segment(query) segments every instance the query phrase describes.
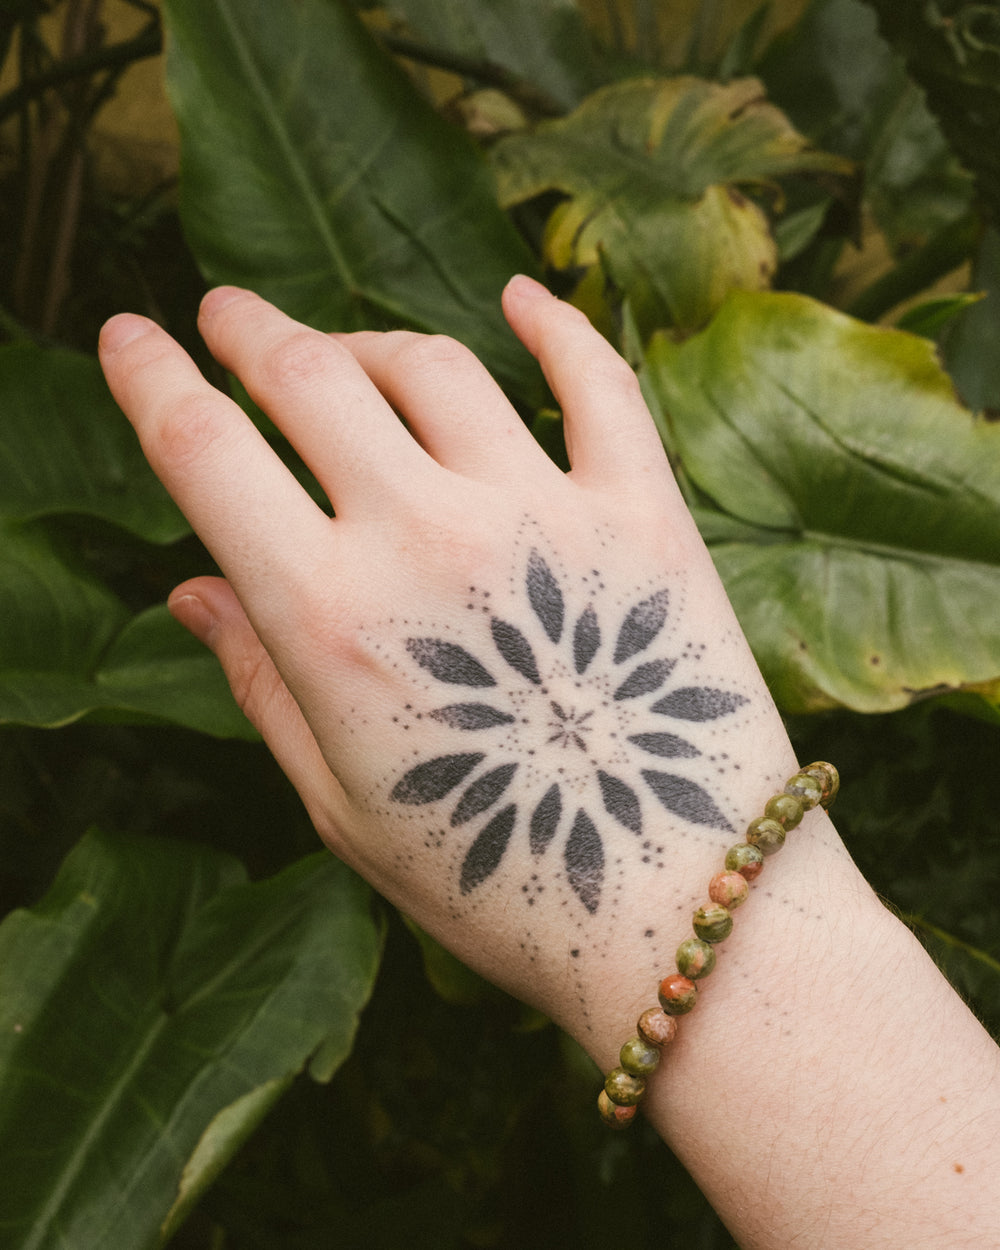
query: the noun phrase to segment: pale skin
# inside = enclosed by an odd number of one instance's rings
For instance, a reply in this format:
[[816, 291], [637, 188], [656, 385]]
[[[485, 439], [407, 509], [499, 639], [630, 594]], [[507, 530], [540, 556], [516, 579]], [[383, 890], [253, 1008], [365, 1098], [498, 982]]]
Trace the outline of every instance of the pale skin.
[[[453, 341], [404, 333], [326, 336], [298, 325], [252, 294], [224, 287], [205, 297], [199, 326], [210, 349], [287, 435], [329, 496], [335, 519], [311, 500], [231, 400], [208, 385], [179, 346], [148, 320], [124, 314], [104, 327], [100, 355], [110, 385], [154, 467], [216, 559], [226, 578], [198, 578], [175, 589], [170, 610], [217, 654], [237, 699], [298, 791], [325, 845], [475, 969], [549, 1014], [608, 1070], [656, 992], [727, 849], [796, 767], [786, 734], [673, 478], [631, 371], [577, 311], [520, 277], [503, 294], [509, 324], [540, 362], [563, 409], [571, 472], [564, 474], [544, 456], [484, 368]], [[810, 812], [755, 884], [698, 1002], [652, 1079], [642, 1110], [694, 1175], [741, 1245], [750, 1248], [1000, 1247], [1000, 1052], [909, 933], [874, 897], [821, 809]]]

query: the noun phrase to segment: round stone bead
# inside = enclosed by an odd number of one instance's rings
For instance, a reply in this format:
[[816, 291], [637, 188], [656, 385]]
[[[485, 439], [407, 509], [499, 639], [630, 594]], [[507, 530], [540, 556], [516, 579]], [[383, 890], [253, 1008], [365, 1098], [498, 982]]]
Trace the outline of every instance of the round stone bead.
[[696, 937], [711, 944], [723, 941], [731, 934], [733, 926], [733, 918], [725, 906], [713, 902], [702, 906], [693, 915], [693, 926]]
[[609, 1099], [616, 1104], [623, 1106], [636, 1106], [644, 1095], [646, 1082], [643, 1077], [634, 1075], [628, 1072], [621, 1066], [610, 1071], [606, 1078], [604, 1088]]
[[623, 1105], [613, 1102], [608, 1096], [606, 1090], [601, 1089], [598, 1099], [598, 1108], [601, 1118], [607, 1126], [615, 1130], [621, 1130], [629, 1127], [635, 1119], [637, 1112], [637, 1105]]
[[802, 771], [819, 779], [823, 787], [823, 794], [820, 801], [824, 808], [828, 808], [837, 796], [840, 784], [839, 773], [835, 766], [825, 761], [812, 763]]
[[644, 1077], [650, 1075], [658, 1065], [660, 1058], [659, 1050], [639, 1037], [634, 1037], [623, 1044], [620, 1053], [620, 1065], [627, 1072], [635, 1076]]
[[749, 897], [749, 884], [747, 878], [738, 871], [729, 871], [716, 874], [709, 883], [709, 897], [713, 902], [731, 910], [741, 905]]
[[785, 829], [778, 821], [768, 817], [758, 817], [750, 822], [746, 834], [747, 842], [761, 851], [764, 856], [768, 856], [780, 850], [785, 841], [786, 833]]
[[822, 782], [816, 777], [803, 771], [788, 779], [784, 788], [784, 792], [798, 799], [806, 810], [810, 810], [821, 802], [823, 791]]
[[[661, 1008], [650, 1008], [643, 1012], [637, 1023], [637, 1031], [640, 1037], [653, 1046], [662, 1047], [670, 1043], [676, 1035], [678, 1024], [676, 1018]], [[691, 982], [692, 990], [696, 993], [696, 986]]]
[[727, 853], [725, 860], [725, 866], [727, 870], [736, 872], [743, 876], [747, 882], [752, 882], [759, 876], [764, 866], [764, 854], [757, 846], [746, 843], [733, 846]]
[[670, 1016], [678, 1016], [690, 1012], [697, 1003], [697, 986], [689, 976], [677, 973], [669, 975], [662, 980], [658, 989], [658, 995], [662, 1010]]
[[713, 970], [716, 960], [716, 953], [712, 945], [700, 938], [694, 937], [683, 941], [677, 950], [676, 965], [682, 975], [691, 979], [698, 979], [706, 976]]
[[765, 817], [776, 820], [787, 830], [795, 828], [801, 821], [805, 810], [801, 801], [793, 795], [782, 793], [771, 797], [765, 805], [764, 812]]

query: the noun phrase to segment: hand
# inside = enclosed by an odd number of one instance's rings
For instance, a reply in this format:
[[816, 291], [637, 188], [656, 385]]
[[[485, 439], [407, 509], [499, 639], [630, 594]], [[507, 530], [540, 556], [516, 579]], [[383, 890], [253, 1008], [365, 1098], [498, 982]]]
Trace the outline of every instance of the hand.
[[[327, 336], [298, 325], [252, 294], [223, 287], [205, 298], [199, 324], [209, 348], [287, 435], [330, 498], [335, 520], [313, 502], [236, 405], [205, 382], [183, 351], [151, 322], [127, 315], [110, 321], [102, 336], [101, 358], [110, 386], [140, 436], [146, 455], [226, 574], [187, 582], [171, 596], [171, 611], [217, 653], [239, 702], [297, 789], [326, 845], [477, 970], [545, 1010], [598, 1050], [601, 1012], [621, 1031], [622, 1001], [650, 997], [724, 853], [794, 766], [787, 738], [672, 476], [633, 373], [578, 312], [522, 277], [504, 292], [509, 324], [539, 360], [564, 411], [570, 473], [548, 461], [482, 365], [452, 340], [406, 333]], [[606, 983], [613, 967], [630, 969], [612, 993]]]

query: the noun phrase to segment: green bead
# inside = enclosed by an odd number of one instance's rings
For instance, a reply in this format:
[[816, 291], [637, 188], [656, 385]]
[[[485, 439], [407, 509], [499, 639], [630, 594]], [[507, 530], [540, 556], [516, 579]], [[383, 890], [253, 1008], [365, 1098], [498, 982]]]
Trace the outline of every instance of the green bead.
[[620, 1051], [620, 1064], [625, 1071], [635, 1076], [644, 1077], [652, 1073], [658, 1065], [660, 1058], [660, 1051], [637, 1036], [625, 1042]]
[[789, 779], [784, 788], [784, 792], [798, 799], [806, 810], [810, 810], [820, 803], [823, 795], [823, 785], [817, 777], [801, 771]]
[[754, 880], [763, 869], [764, 859], [763, 853], [757, 846], [746, 843], [733, 846], [727, 853], [725, 860], [726, 870], [739, 872], [749, 881]]
[[645, 1091], [645, 1081], [642, 1077], [631, 1074], [622, 1067], [618, 1067], [609, 1072], [606, 1078], [604, 1088], [608, 1097], [612, 1102], [622, 1106], [633, 1106], [639, 1103]]
[[717, 954], [711, 944], [695, 936], [682, 942], [677, 951], [676, 965], [681, 974], [693, 980], [706, 976], [714, 969]]
[[694, 913], [693, 926], [696, 937], [711, 944], [723, 941], [731, 934], [733, 926], [733, 917], [727, 908], [719, 904], [705, 904]]
[[840, 781], [838, 770], [830, 763], [822, 761], [811, 764], [802, 771], [817, 778], [823, 787], [823, 795], [820, 801], [824, 808], [828, 808], [836, 797], [839, 790]]
[[801, 822], [805, 810], [802, 801], [794, 796], [786, 793], [782, 793], [771, 797], [765, 805], [764, 812], [765, 817], [776, 820], [786, 830], [794, 828]]
[[785, 828], [777, 821], [768, 817], [758, 817], [749, 823], [746, 835], [747, 842], [761, 851], [764, 856], [768, 856], [780, 850], [785, 841], [786, 833]]

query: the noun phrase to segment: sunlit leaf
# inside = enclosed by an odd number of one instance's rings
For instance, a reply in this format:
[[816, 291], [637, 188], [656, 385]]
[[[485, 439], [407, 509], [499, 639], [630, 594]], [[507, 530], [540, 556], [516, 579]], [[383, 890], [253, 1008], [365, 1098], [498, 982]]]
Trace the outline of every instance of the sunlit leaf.
[[787, 710], [808, 710], [840, 704], [864, 711], [892, 710], [918, 698], [996, 679], [1000, 668], [1000, 428], [961, 407], [929, 341], [900, 331], [872, 328], [798, 295], [734, 293], [707, 330], [679, 347], [663, 337], [650, 348], [648, 381], [657, 399], [665, 434], [688, 479], [718, 510], [706, 529], [726, 588], [777, 699]]
[[514, 204], [551, 191], [568, 196], [550, 220], [546, 242], [547, 258], [558, 268], [590, 267], [601, 263], [618, 286], [628, 292], [634, 310], [647, 328], [659, 324], [691, 329], [705, 322], [731, 287], [757, 289], [767, 285], [778, 261], [768, 214], [748, 193], [765, 188], [775, 197], [774, 179], [800, 172], [846, 173], [851, 167], [842, 158], [811, 150], [779, 110], [766, 101], [759, 81], [747, 78], [722, 85], [683, 75], [672, 79], [626, 81], [594, 92], [566, 119], [541, 123], [533, 132], [503, 138], [492, 151], [503, 203]]
[[6, 1183], [0, 1188], [0, 1228], [9, 1247], [120, 1246], [138, 1250], [159, 1245], [159, 1228], [194, 1178], [187, 1165], [218, 1170], [222, 1160], [206, 1158], [205, 1130], [216, 1125], [216, 1150], [229, 1157], [267, 1109], [267, 1087], [301, 1069], [318, 1046], [334, 1041], [341, 1059], [346, 1055], [377, 966], [380, 941], [366, 886], [325, 853], [307, 858], [270, 880], [250, 885], [236, 861], [204, 845], [92, 833], [69, 855], [48, 895], [33, 910], [13, 912], [0, 927], [0, 1158]]

